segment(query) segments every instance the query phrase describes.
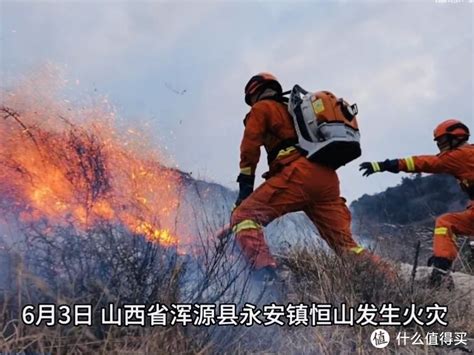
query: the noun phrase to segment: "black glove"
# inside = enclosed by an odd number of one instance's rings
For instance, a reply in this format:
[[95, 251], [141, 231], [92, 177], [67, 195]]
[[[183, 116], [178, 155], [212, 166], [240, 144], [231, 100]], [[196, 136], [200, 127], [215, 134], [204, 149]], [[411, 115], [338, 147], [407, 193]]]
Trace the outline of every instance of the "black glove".
[[239, 182], [239, 194], [237, 199], [234, 205], [234, 209], [241, 204], [241, 202], [245, 199], [253, 192], [254, 186], [255, 176], [253, 175], [248, 175], [240, 174], [237, 179], [237, 182]]
[[360, 166], [359, 170], [363, 172], [363, 176], [368, 176], [376, 172], [380, 172], [387, 171], [394, 173], [398, 173], [399, 171], [398, 163], [398, 159], [396, 159], [390, 160], [388, 159], [382, 162], [363, 162]]

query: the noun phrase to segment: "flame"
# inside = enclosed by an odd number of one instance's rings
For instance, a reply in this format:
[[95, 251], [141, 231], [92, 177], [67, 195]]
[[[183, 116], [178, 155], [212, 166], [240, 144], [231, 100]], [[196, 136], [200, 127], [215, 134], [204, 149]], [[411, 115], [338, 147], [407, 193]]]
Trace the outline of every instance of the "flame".
[[178, 246], [178, 237], [172, 233], [172, 222], [179, 203], [180, 177], [176, 171], [164, 167], [165, 158], [148, 143], [145, 135], [140, 134], [136, 127], [120, 132], [115, 129], [115, 113], [105, 99], [102, 103], [79, 108], [73, 106], [69, 101], [57, 99], [53, 93], [36, 88], [37, 81], [19, 85], [11, 91], [0, 93], [0, 211], [4, 215], [13, 213], [21, 222], [34, 223], [44, 219], [51, 224], [66, 224], [84, 230], [104, 221], [121, 224], [134, 234], [138, 234], [166, 246]]
[[172, 235], [168, 229], [156, 229], [150, 224], [146, 222], [142, 222], [142, 223], [138, 225], [135, 229], [137, 233], [143, 234], [148, 236], [150, 240], [159, 242], [160, 244], [169, 245], [176, 245], [176, 238]]

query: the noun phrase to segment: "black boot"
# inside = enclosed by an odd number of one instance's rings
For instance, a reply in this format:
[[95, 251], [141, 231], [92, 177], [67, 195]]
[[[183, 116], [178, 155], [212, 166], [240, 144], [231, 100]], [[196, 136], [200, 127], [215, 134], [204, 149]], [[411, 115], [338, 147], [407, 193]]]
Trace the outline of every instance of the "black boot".
[[262, 282], [267, 284], [271, 284], [277, 279], [277, 275], [274, 267], [265, 267], [260, 269], [252, 271], [251, 277], [256, 281]]
[[432, 256], [428, 261], [428, 266], [434, 266], [429, 280], [429, 286], [433, 288], [445, 288], [451, 291], [454, 289], [454, 282], [450, 273], [450, 269], [453, 262], [445, 258]]

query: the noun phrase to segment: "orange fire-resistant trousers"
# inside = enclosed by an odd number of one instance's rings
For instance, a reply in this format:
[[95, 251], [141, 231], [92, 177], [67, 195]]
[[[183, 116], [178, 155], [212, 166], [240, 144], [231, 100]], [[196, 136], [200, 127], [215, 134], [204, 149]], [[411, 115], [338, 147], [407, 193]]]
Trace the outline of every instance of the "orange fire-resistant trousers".
[[305, 157], [301, 157], [284, 167], [284, 169], [270, 178], [253, 192], [232, 214], [231, 222], [237, 241], [248, 260], [256, 270], [267, 266], [276, 267], [276, 262], [269, 250], [264, 238], [263, 227], [275, 219], [289, 212], [304, 211], [318, 229], [321, 236], [337, 254], [347, 251], [359, 254], [364, 250], [353, 240], [350, 229], [351, 215], [344, 201], [340, 196], [339, 180], [334, 170], [309, 161]]
[[448, 213], [441, 216], [436, 219], [436, 223], [433, 242], [433, 250], [434, 256], [446, 258], [452, 261], [456, 258], [458, 251], [456, 243], [456, 234], [465, 235], [470, 237], [474, 236], [474, 203], [473, 200], [465, 211], [456, 213]]

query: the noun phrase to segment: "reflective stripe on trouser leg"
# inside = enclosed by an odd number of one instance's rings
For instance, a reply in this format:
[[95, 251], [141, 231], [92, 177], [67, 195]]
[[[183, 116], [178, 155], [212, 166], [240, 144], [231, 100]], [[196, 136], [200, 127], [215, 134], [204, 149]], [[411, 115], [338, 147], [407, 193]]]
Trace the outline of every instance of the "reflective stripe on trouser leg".
[[246, 219], [234, 225], [233, 230], [236, 235], [236, 239], [243, 253], [248, 260], [248, 261], [255, 269], [259, 269], [268, 266], [276, 267], [276, 263], [270, 253], [268, 246], [265, 241], [262, 226], [253, 220], [249, 219]]
[[456, 258], [457, 254], [456, 236], [449, 227], [439, 226], [437, 225], [434, 230], [433, 245], [433, 252], [434, 256], [439, 257], [445, 258], [452, 261]]
[[246, 219], [236, 224], [232, 229], [232, 230], [234, 233], [238, 233], [243, 230], [250, 229], [261, 229], [261, 225], [258, 223], [250, 219]]
[[352, 253], [358, 254], [362, 253], [365, 249], [365, 248], [361, 246], [356, 246], [358, 247], [353, 247], [349, 249]]
[[437, 235], [441, 235], [439, 236], [443, 235], [443, 236], [448, 234], [448, 228], [446, 227], [437, 227], [436, 229], [435, 227], [434, 234]]

